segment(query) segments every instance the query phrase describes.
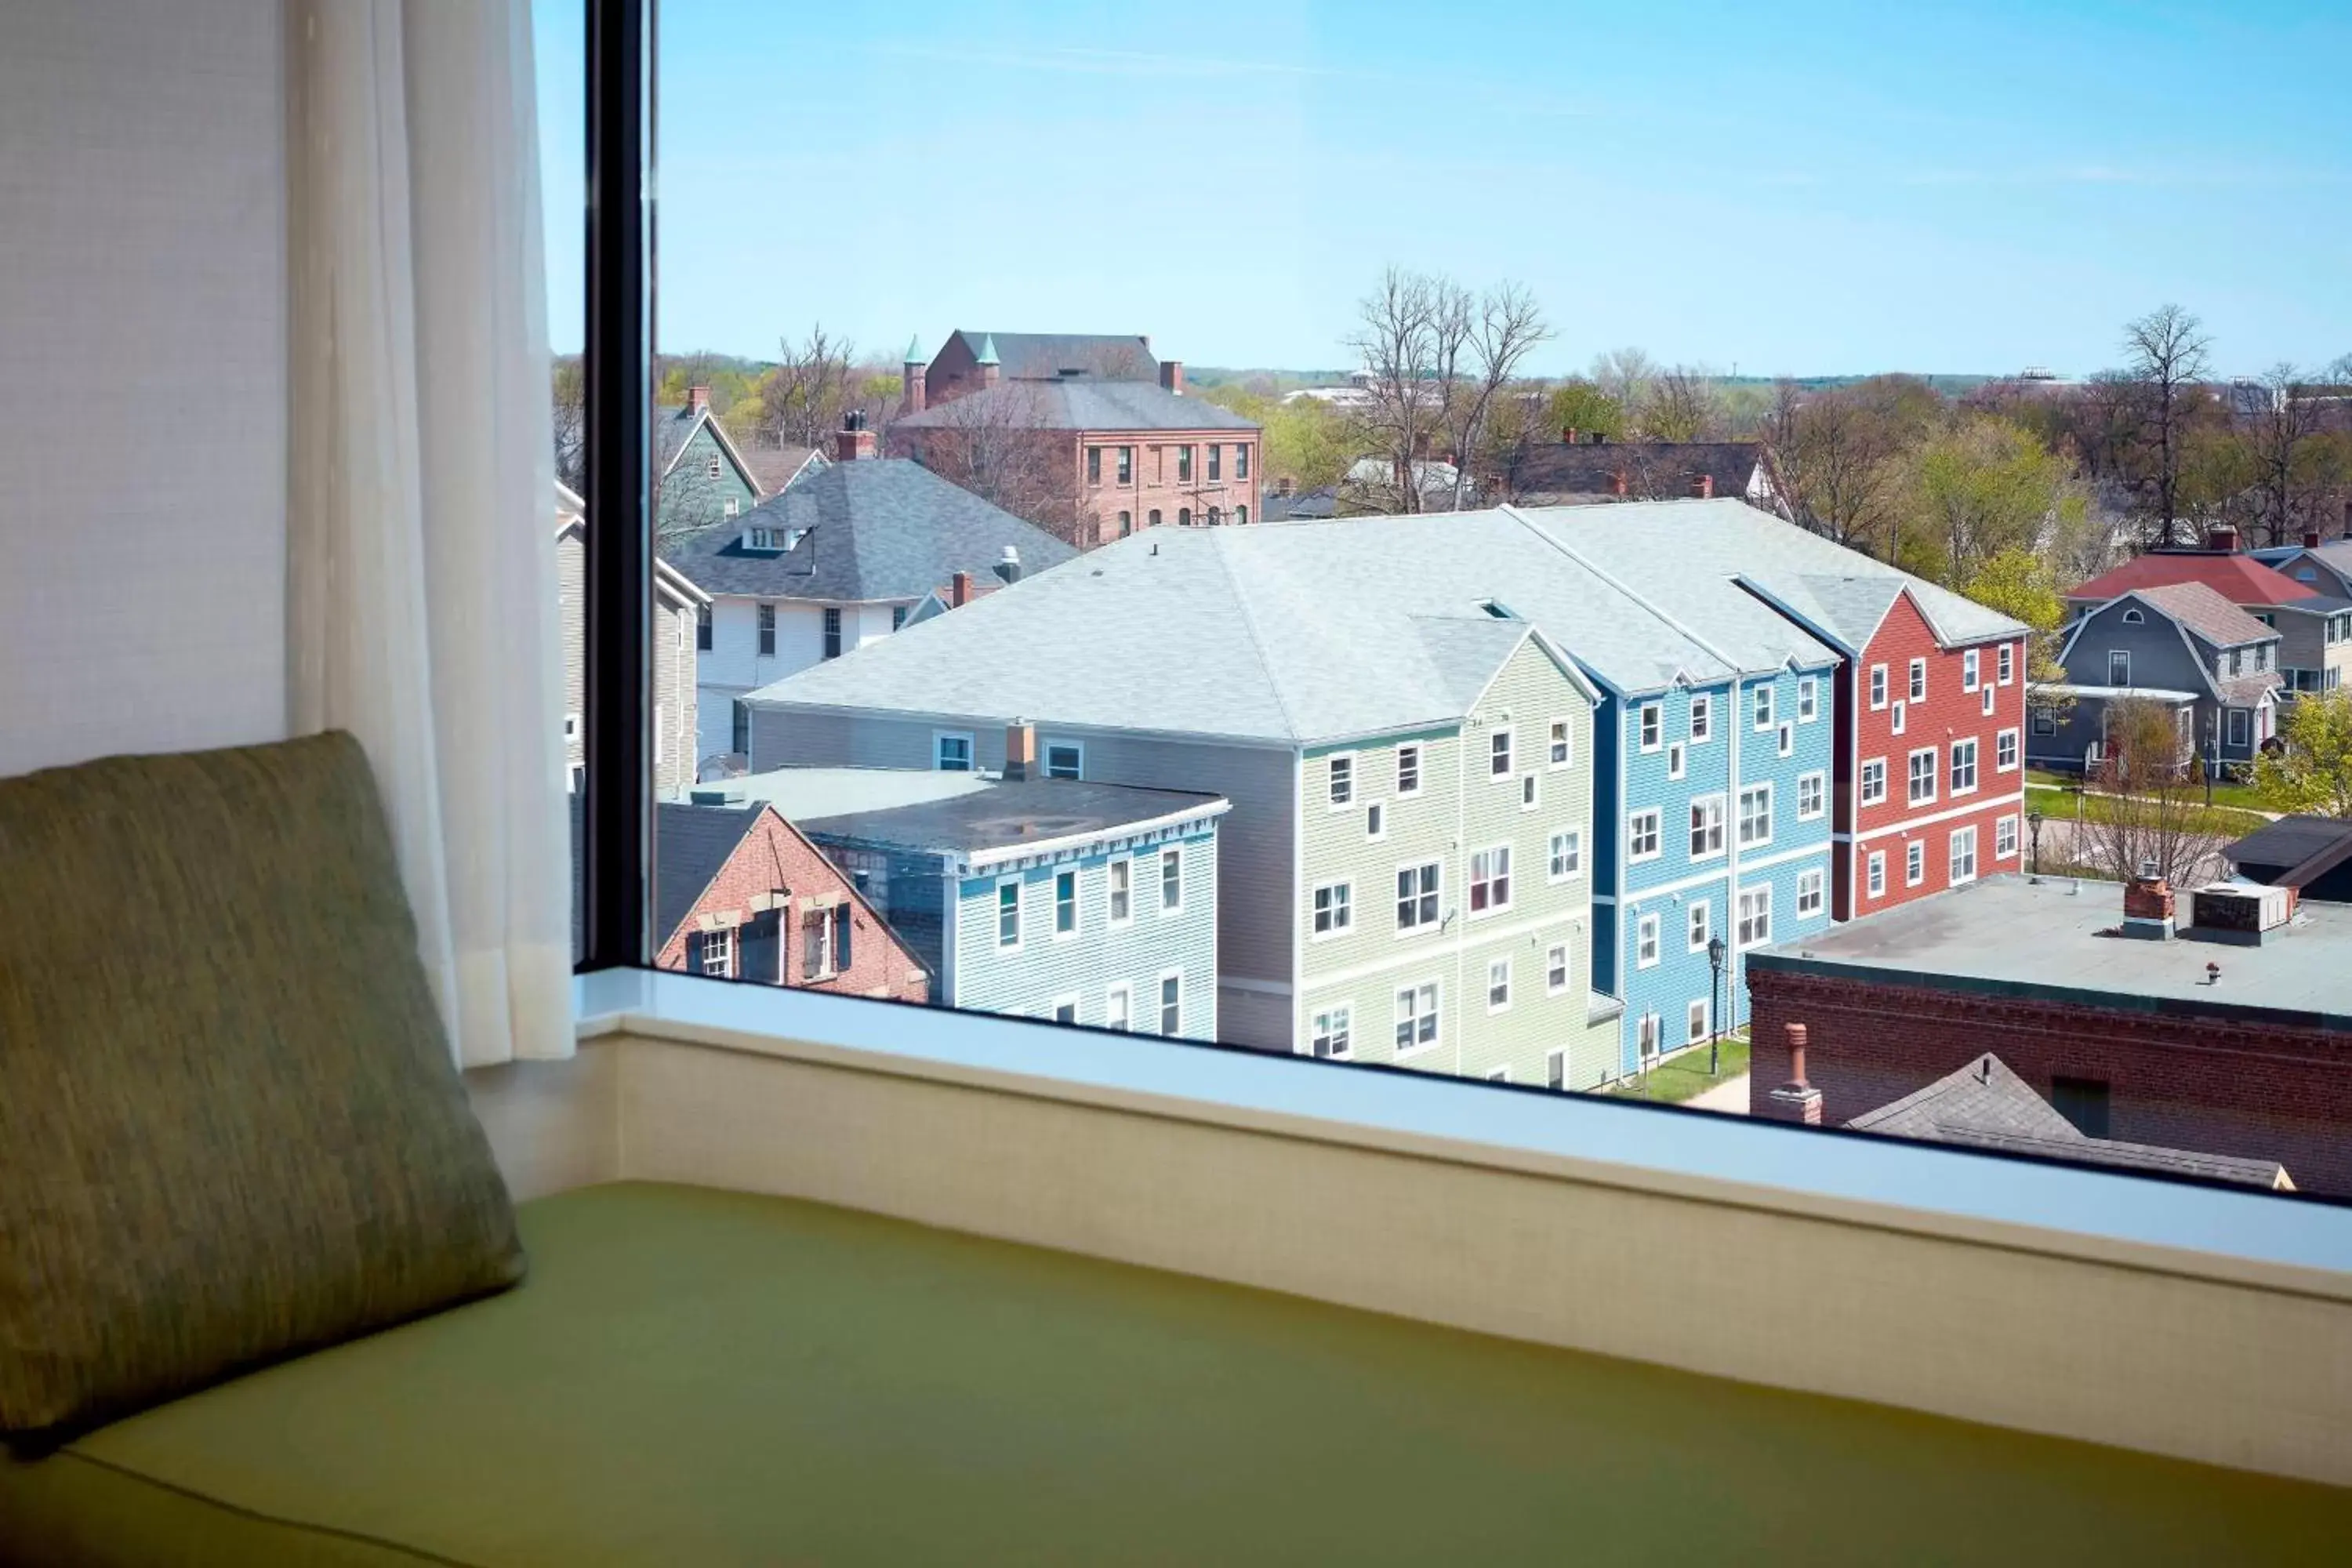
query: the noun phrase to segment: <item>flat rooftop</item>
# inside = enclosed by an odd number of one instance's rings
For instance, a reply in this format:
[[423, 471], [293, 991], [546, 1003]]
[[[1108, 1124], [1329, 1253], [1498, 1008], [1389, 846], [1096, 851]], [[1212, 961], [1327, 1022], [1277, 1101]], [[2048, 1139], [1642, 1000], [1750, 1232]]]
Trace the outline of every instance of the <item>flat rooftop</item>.
[[893, 769], [786, 768], [702, 787], [747, 801], [764, 800], [804, 833], [988, 861], [1083, 844], [1192, 816], [1218, 815], [1227, 808], [1223, 798], [1213, 795], [1063, 779], [1007, 780], [982, 773]]
[[[2109, 882], [1999, 876], [1748, 954], [1751, 965], [1805, 973], [1880, 977], [1891, 983], [2176, 1011], [2312, 1015], [2327, 1027], [2352, 1030], [2352, 905], [2305, 903], [2292, 924], [2271, 934], [2260, 947], [2200, 941], [2191, 932], [2167, 942], [2120, 937], [2123, 886]], [[2207, 963], [2220, 965], [2219, 982], [2208, 984]], [[2180, 892], [2180, 918], [2188, 918], [2189, 893]]]

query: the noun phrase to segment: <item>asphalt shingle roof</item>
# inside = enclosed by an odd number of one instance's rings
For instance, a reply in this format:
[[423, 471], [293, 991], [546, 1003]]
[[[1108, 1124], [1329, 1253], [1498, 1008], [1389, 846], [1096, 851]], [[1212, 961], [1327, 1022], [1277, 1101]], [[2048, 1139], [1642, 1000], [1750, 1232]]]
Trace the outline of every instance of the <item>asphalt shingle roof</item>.
[[2202, 584], [2233, 605], [2269, 606], [2314, 596], [2318, 592], [2245, 553], [2151, 552], [2073, 588], [2066, 596], [2074, 600], [2103, 603], [2135, 590], [2186, 584]]
[[[961, 571], [989, 575], [1009, 544], [1016, 549], [1024, 572], [1037, 572], [1074, 557], [1074, 548], [908, 459], [871, 459], [830, 463], [724, 524], [667, 543], [662, 556], [709, 594], [846, 602], [919, 599]], [[748, 552], [741, 543], [747, 529], [769, 526], [799, 542], [782, 553]]]
[[1761, 458], [1761, 446], [1757, 442], [1622, 443], [1543, 444], [1530, 448], [1507, 475], [1511, 492], [1536, 505], [1548, 496], [1613, 496], [1619, 476], [1625, 475], [1633, 499], [1690, 496], [1701, 476], [1711, 478], [1717, 498], [1736, 498], [1743, 495]]
[[992, 340], [1003, 377], [1011, 380], [1051, 381], [1074, 369], [1093, 379], [1158, 383], [1159, 363], [1141, 335], [999, 332], [960, 330], [955, 332], [977, 359], [984, 342]]
[[[761, 802], [735, 807], [666, 803], [656, 804], [656, 949], [665, 944], [767, 808]], [[569, 795], [572, 887], [572, 940], [575, 963], [584, 956], [584, 801], [581, 794]]]
[[1256, 423], [1206, 399], [1169, 392], [1153, 382], [1076, 380], [1065, 382], [1012, 381], [966, 395], [896, 420], [893, 429], [955, 428], [969, 422], [997, 422], [1010, 428], [1067, 430], [1257, 430]]
[[845, 782], [829, 774], [872, 774], [877, 770], [785, 769], [759, 776], [759, 794], [808, 835], [954, 855], [1103, 835], [1216, 804], [1218, 795], [1072, 780], [984, 781], [980, 787], [919, 800], [890, 800], [886, 794], [867, 805], [839, 810]]
[[2294, 868], [2320, 851], [2335, 847], [2352, 833], [2352, 822], [2325, 816], [2293, 815], [2273, 821], [2231, 845], [2222, 853], [2233, 864], [2284, 868]]
[[748, 441], [739, 447], [761, 496], [772, 496], [789, 484], [816, 452], [816, 448], [795, 445], [768, 446]]
[[2275, 629], [2255, 618], [2209, 585], [2200, 582], [2183, 582], [2130, 589], [2130, 595], [2153, 606], [2208, 643], [2222, 649], [2277, 637]]

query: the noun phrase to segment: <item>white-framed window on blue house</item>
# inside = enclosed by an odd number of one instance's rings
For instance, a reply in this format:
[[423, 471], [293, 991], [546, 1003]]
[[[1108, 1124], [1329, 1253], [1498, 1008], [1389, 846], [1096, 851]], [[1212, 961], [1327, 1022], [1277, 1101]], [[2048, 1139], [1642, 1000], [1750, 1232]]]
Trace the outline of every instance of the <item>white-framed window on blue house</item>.
[[1825, 814], [1825, 773], [1816, 770], [1800, 775], [1797, 781], [1797, 796], [1796, 814], [1799, 821], [1818, 819]]
[[2227, 710], [2227, 744], [2234, 748], [2243, 748], [2249, 744], [2251, 710], [2243, 708], [2231, 708]]
[[1708, 1031], [1708, 1016], [1709, 1003], [1706, 997], [1693, 998], [1687, 1005], [1685, 1044], [1699, 1043], [1706, 1038]]
[[1666, 749], [1667, 775], [1670, 781], [1679, 781], [1685, 777], [1686, 755], [1685, 742], [1676, 742], [1669, 744]]
[[1131, 988], [1126, 982], [1111, 984], [1106, 991], [1105, 1026], [1114, 1030], [1129, 1031], [1132, 1026]]
[[1122, 928], [1131, 923], [1133, 912], [1132, 904], [1133, 861], [1129, 857], [1110, 860], [1106, 867], [1106, 900], [1108, 923], [1114, 928]]
[[1355, 759], [1353, 753], [1341, 752], [1330, 755], [1327, 760], [1327, 796], [1329, 808], [1336, 810], [1349, 805], [1353, 800], [1353, 770]]
[[1710, 694], [1704, 692], [1693, 692], [1689, 699], [1689, 724], [1688, 738], [1693, 744], [1707, 742], [1711, 737], [1712, 705]]
[[1076, 742], [1051, 742], [1045, 746], [1045, 778], [1078, 781], [1083, 775], [1084, 743]]
[[1627, 840], [1627, 855], [1629, 861], [1641, 861], [1657, 858], [1661, 852], [1660, 811], [1654, 807], [1632, 812], [1628, 817]]
[[1442, 862], [1434, 860], [1399, 868], [1396, 879], [1396, 917], [1400, 935], [1436, 928], [1439, 919], [1439, 907], [1442, 889]]
[[1738, 805], [1738, 842], [1742, 848], [1768, 845], [1773, 837], [1773, 787], [1769, 782], [1741, 789]]
[[1055, 934], [1057, 939], [1076, 936], [1077, 930], [1077, 872], [1074, 869], [1063, 869], [1056, 872], [1054, 879], [1055, 897]]
[[1580, 829], [1571, 827], [1554, 831], [1549, 837], [1548, 865], [1548, 881], [1555, 883], [1568, 881], [1580, 874]]
[[1470, 862], [1469, 911], [1472, 918], [1507, 910], [1512, 905], [1512, 850], [1509, 845], [1501, 845], [1473, 852]]
[[1508, 778], [1513, 771], [1513, 735], [1510, 728], [1505, 727], [1492, 731], [1489, 739], [1489, 781]]
[[1546, 967], [1547, 995], [1555, 997], [1566, 994], [1570, 985], [1570, 947], [1565, 942], [1549, 946], [1547, 953]]
[[1164, 1037], [1173, 1037], [1181, 1034], [1181, 970], [1172, 970], [1162, 973], [1159, 981], [1160, 1033]]
[[1869, 706], [1873, 710], [1884, 710], [1887, 704], [1888, 691], [1887, 666], [1883, 663], [1871, 665], [1869, 674]]
[[935, 771], [971, 772], [974, 768], [973, 737], [970, 732], [939, 731], [933, 736]]
[[1160, 858], [1160, 911], [1163, 916], [1181, 913], [1183, 906], [1183, 887], [1181, 852], [1179, 847], [1171, 846], [1162, 849]]
[[1800, 678], [1798, 683], [1798, 721], [1802, 722], [1812, 722], [1818, 718], [1818, 677], [1806, 675]]
[[1820, 868], [1804, 869], [1799, 873], [1795, 884], [1796, 900], [1795, 904], [1796, 913], [1801, 919], [1822, 913], [1825, 904], [1826, 872]]
[[1395, 994], [1395, 1051], [1401, 1056], [1424, 1049], [1436, 1044], [1439, 1037], [1440, 983], [1433, 980], [1398, 989]]
[[1319, 886], [1314, 889], [1311, 897], [1312, 936], [1316, 941], [1344, 934], [1352, 929], [1352, 884], [1342, 881]]
[[1689, 840], [1688, 858], [1695, 861], [1708, 858], [1725, 852], [1726, 797], [1721, 793], [1695, 797], [1689, 805]]
[[1659, 749], [1663, 737], [1663, 721], [1662, 710], [1656, 702], [1642, 704], [1638, 710], [1638, 745], [1643, 752], [1651, 752]]
[[1396, 793], [1400, 798], [1417, 795], [1421, 787], [1422, 748], [1417, 742], [1399, 745], [1396, 751]]
[[1494, 1014], [1507, 1010], [1511, 1005], [1512, 973], [1511, 961], [1506, 957], [1489, 960], [1487, 977], [1487, 1013]]
[[1887, 795], [1887, 769], [1885, 758], [1874, 758], [1863, 762], [1859, 771], [1859, 801], [1862, 805], [1884, 803]]
[[1740, 889], [1738, 895], [1736, 945], [1742, 950], [1770, 942], [1771, 887], [1767, 883]]
[[1783, 722], [1778, 726], [1777, 738], [1777, 752], [1779, 756], [1787, 757], [1792, 754], [1794, 743], [1794, 727], [1790, 723]]
[[1573, 761], [1573, 731], [1570, 720], [1555, 718], [1549, 724], [1547, 759], [1549, 766], [1556, 769], [1570, 766]]
[[1636, 967], [1645, 968], [1654, 966], [1661, 961], [1660, 918], [1655, 911], [1641, 913], [1637, 920], [1636, 953]]
[[1016, 877], [1000, 881], [997, 888], [997, 945], [1002, 950], [1015, 950], [1020, 946], [1022, 936], [1021, 884]]
[[1692, 900], [1687, 908], [1686, 921], [1687, 933], [1687, 951], [1693, 952], [1704, 952], [1712, 934], [1710, 900], [1703, 899]]
[[1351, 1006], [1341, 1003], [1313, 1013], [1310, 1025], [1310, 1054], [1318, 1058], [1343, 1059], [1350, 1056]]
[[1753, 689], [1753, 728], [1759, 731], [1769, 731], [1774, 727], [1775, 716], [1774, 688], [1769, 681], [1758, 684]]

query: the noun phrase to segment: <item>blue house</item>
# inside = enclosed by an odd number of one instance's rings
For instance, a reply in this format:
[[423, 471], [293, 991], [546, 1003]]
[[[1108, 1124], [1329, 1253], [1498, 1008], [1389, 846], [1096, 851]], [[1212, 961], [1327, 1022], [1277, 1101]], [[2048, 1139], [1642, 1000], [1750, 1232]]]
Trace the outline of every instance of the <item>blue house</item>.
[[1050, 777], [861, 768], [789, 768], [728, 782], [727, 795], [767, 800], [829, 857], [937, 977], [931, 999], [943, 1005], [1204, 1040], [1217, 1037], [1216, 931], [1218, 823], [1229, 803], [1216, 795]]

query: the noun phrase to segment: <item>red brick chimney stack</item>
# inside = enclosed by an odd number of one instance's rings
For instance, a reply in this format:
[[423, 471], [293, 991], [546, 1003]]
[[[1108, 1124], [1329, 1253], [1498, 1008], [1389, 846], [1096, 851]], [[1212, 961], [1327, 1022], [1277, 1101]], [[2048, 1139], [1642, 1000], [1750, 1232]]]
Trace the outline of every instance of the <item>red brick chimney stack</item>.
[[1183, 367], [1181, 361], [1171, 359], [1160, 362], [1160, 382], [1162, 388], [1179, 395], [1184, 395]]
[[1753, 1106], [1755, 1114], [1764, 1118], [1807, 1125], [1819, 1125], [1822, 1118], [1822, 1092], [1810, 1085], [1807, 1075], [1808, 1026], [1793, 1021], [1785, 1026], [1785, 1036], [1790, 1059], [1790, 1079], [1766, 1095], [1762, 1103]]
[[707, 411], [709, 407], [711, 388], [705, 384], [688, 387], [688, 410], [692, 413]]
[[1578, 427], [1571, 426], [1565, 426], [1562, 430], [1562, 444], [1569, 446], [1573, 446], [1577, 444], [1579, 434]]
[[1714, 499], [1714, 480], [1711, 474], [1701, 474], [1694, 480], [1694, 493], [1699, 499]]
[[846, 462], [874, 459], [877, 455], [877, 436], [868, 426], [864, 410], [853, 409], [845, 416], [843, 427], [835, 433], [835, 458], [836, 461]]
[[950, 598], [950, 607], [961, 607], [971, 602], [971, 596], [972, 576], [969, 571], [957, 571], [951, 577]]
[[2302, 542], [2305, 549], [2317, 549], [2323, 542], [2321, 533], [2315, 530], [2304, 531]]
[[1036, 738], [1034, 725], [1016, 720], [1006, 731], [1006, 757], [1003, 776], [1009, 781], [1025, 780], [1035, 773]]
[[2209, 529], [2207, 535], [2207, 548], [2209, 552], [2221, 553], [2233, 553], [2238, 550], [2239, 537], [2236, 528], [2229, 525], [2217, 525]]

